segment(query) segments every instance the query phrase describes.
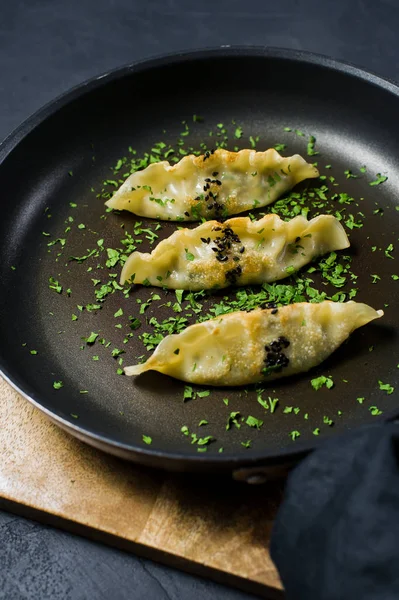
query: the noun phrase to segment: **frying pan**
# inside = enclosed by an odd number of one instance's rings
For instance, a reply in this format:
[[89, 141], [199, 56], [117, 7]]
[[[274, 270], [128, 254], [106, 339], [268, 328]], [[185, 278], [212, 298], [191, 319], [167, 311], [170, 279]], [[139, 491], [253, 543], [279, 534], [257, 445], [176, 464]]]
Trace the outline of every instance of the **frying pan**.
[[[0, 301], [0, 366], [4, 377], [28, 400], [74, 436], [108, 452], [147, 465], [181, 471], [232, 472], [236, 478], [257, 483], [292, 464], [328, 437], [336, 436], [361, 425], [395, 417], [399, 414], [398, 396], [379, 389], [378, 381], [398, 387], [398, 282], [393, 280], [398, 259], [386, 257], [385, 248], [398, 243], [399, 212], [395, 210], [399, 191], [399, 88], [393, 83], [354, 67], [322, 56], [279, 49], [246, 47], [214, 49], [173, 55], [130, 65], [88, 81], [52, 102], [22, 124], [1, 146], [0, 184], [1, 196], [0, 246], [2, 291]], [[68, 258], [70, 254], [81, 255], [102, 236], [105, 247], [118, 247], [122, 222], [128, 231], [137, 219], [132, 215], [104, 214], [104, 201], [89, 190], [98, 190], [111, 173], [110, 168], [132, 145], [140, 154], [161, 139], [174, 144], [183, 128], [182, 121], [191, 122], [195, 113], [205, 118], [191, 133], [190, 143], [197, 147], [218, 123], [238, 123], [248, 135], [260, 135], [260, 149], [286, 142], [290, 153], [307, 154], [303, 139], [283, 128], [297, 128], [316, 137], [320, 169], [330, 162], [333, 175], [348, 193], [359, 199], [365, 218], [363, 227], [350, 231], [353, 270], [358, 274], [356, 299], [386, 310], [384, 318], [357, 331], [330, 359], [308, 374], [269, 384], [264, 395], [279, 398], [278, 409], [271, 415], [256, 401], [256, 393], [233, 389], [215, 390], [207, 397], [183, 401], [184, 384], [154, 372], [136, 379], [116, 375], [117, 362], [103, 345], [89, 348], [81, 339], [94, 331], [121, 348], [123, 332], [115, 328], [114, 314], [121, 306], [127, 314], [138, 314], [138, 300], [149, 296], [149, 289], [135, 289], [128, 300], [115, 292], [99, 312], [82, 311], [77, 322], [70, 319], [77, 306], [92, 301], [98, 259], [88, 260], [92, 273]], [[226, 430], [226, 423], [232, 410], [265, 420], [260, 432], [244, 425]], [[202, 454], [181, 431], [183, 424], [200, 435], [213, 435], [217, 439]], [[69, 233], [66, 249], [60, 258], [47, 244], [61, 235], [72, 213], [75, 225]], [[137, 335], [125, 346], [124, 365], [133, 364], [144, 348]], [[330, 374], [336, 385], [331, 389], [312, 390], [310, 378]], [[144, 315], [165, 318], [166, 314], [159, 302]], [[49, 288], [49, 276], [65, 284], [61, 295]], [[369, 186], [376, 173], [389, 173], [384, 185]], [[368, 171], [357, 178], [346, 178], [345, 169], [357, 174], [364, 164]], [[160, 233], [160, 239], [174, 232], [176, 224], [167, 224]], [[174, 294], [158, 290], [164, 302]], [[296, 442], [289, 437], [292, 430], [301, 432]], [[143, 434], [152, 437], [152, 445], [143, 444]], [[371, 414], [372, 405], [383, 411], [381, 416]], [[288, 413], [283, 408], [290, 405], [301, 410]], [[53, 381], [63, 381], [63, 387], [54, 390]], [[199, 420], [206, 419], [209, 424], [199, 429]], [[251, 448], [241, 444], [251, 438]], [[85, 230], [76, 228], [77, 223], [85, 224]]]

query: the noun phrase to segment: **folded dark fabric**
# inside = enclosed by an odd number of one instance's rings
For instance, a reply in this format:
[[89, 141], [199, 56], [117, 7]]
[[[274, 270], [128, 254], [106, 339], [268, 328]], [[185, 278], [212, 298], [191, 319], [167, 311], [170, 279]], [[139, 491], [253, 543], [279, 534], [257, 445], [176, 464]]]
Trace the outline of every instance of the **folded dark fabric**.
[[308, 457], [293, 471], [288, 480], [284, 499], [276, 519], [271, 542], [271, 554], [279, 571], [286, 590], [287, 600], [399, 600], [399, 424], [381, 424], [360, 429], [355, 432], [328, 442]]

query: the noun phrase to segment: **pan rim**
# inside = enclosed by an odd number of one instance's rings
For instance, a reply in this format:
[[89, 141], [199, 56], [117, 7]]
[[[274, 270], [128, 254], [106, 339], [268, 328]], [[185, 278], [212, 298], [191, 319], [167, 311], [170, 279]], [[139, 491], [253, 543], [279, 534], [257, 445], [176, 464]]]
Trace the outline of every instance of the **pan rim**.
[[[241, 57], [278, 58], [322, 67], [343, 73], [377, 86], [399, 98], [399, 87], [394, 81], [345, 61], [338, 60], [328, 56], [307, 51], [264, 46], [246, 46], [225, 45], [203, 49], [188, 50], [153, 56], [121, 66], [88, 79], [59, 95], [29, 116], [0, 143], [0, 166], [16, 147], [37, 127], [50, 117], [76, 99], [111, 82], [142, 71], [146, 71], [164, 66], [214, 57]], [[320, 439], [309, 442], [297, 442], [294, 447], [287, 446], [283, 449], [267, 451], [261, 450], [248, 457], [243, 455], [235, 457], [225, 454], [188, 456], [177, 451], [166, 451], [126, 444], [97, 433], [89, 428], [74, 424], [42, 405], [40, 400], [34, 393], [27, 391], [28, 387], [23, 382], [23, 378], [13, 369], [7, 369], [4, 359], [0, 354], [0, 375], [22, 396], [59, 426], [82, 441], [120, 457], [138, 462], [156, 465], [159, 460], [171, 470], [181, 470], [182, 465], [195, 468], [219, 467], [224, 469], [254, 467], [298, 460], [321, 445], [326, 440]], [[374, 421], [375, 424], [389, 421], [399, 416], [399, 407]]]

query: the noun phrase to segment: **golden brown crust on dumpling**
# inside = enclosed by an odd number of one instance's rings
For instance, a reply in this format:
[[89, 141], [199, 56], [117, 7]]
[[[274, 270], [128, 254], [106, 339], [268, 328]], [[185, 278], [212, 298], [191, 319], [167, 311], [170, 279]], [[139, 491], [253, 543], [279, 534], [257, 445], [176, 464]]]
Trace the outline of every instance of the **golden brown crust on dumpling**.
[[356, 329], [383, 315], [383, 311], [376, 311], [368, 305], [354, 302], [340, 303], [326, 301], [319, 303], [298, 303], [275, 309], [256, 310], [251, 312], [235, 312], [201, 323], [190, 326], [180, 334], [166, 336], [146, 363], [125, 368], [126, 375], [137, 375], [149, 370], [155, 370], [190, 383], [218, 386], [236, 386], [268, 381], [306, 371], [324, 361]]
[[106, 203], [109, 207], [132, 212], [140, 216], [176, 221], [197, 221], [204, 217], [208, 219], [220, 216], [224, 217], [257, 207], [266, 206], [304, 179], [317, 177], [319, 173], [316, 168], [308, 163], [300, 156], [282, 157], [274, 148], [263, 152], [247, 149], [236, 152], [220, 149], [214, 152], [199, 156], [190, 155], [183, 158], [174, 166], [165, 161], [152, 164], [145, 169], [132, 174]]
[[252, 221], [246, 217], [236, 217], [221, 223], [214, 221], [209, 221], [193, 229], [180, 229], [166, 239], [160, 242], [150, 254], [135, 252], [128, 258], [122, 271], [121, 283], [133, 279], [138, 284], [145, 282], [155, 286], [179, 289], [199, 290], [203, 289], [222, 288], [232, 285], [249, 285], [275, 281], [288, 276], [310, 262], [317, 256], [348, 247], [349, 242], [343, 227], [337, 219], [330, 215], [321, 215], [309, 221], [304, 217], [298, 216], [286, 223], [276, 215], [270, 214], [257, 221]]

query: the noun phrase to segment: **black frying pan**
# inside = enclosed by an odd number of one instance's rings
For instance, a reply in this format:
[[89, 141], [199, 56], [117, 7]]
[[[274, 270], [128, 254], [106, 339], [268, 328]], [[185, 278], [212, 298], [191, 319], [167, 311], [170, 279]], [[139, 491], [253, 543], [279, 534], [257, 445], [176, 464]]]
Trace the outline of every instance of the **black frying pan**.
[[[399, 136], [397, 117], [399, 110], [399, 88], [392, 83], [348, 65], [306, 53], [260, 48], [231, 48], [175, 55], [128, 66], [85, 83], [45, 107], [22, 125], [2, 144], [0, 173], [1, 205], [0, 244], [2, 292], [0, 302], [0, 365], [4, 376], [30, 401], [75, 436], [108, 452], [148, 465], [177, 470], [234, 471], [236, 477], [260, 481], [258, 475], [292, 463], [326, 437], [399, 413], [396, 392], [389, 395], [378, 388], [378, 380], [398, 386], [398, 292], [391, 275], [399, 272], [398, 259], [387, 259], [383, 250], [390, 244], [398, 245], [399, 213], [395, 210], [399, 193]], [[70, 253], [83, 254], [95, 239], [89, 230], [96, 230], [110, 248], [118, 245], [122, 221], [129, 230], [136, 218], [131, 215], [112, 215], [102, 221], [103, 201], [90, 191], [110, 176], [109, 168], [131, 145], [143, 152], [160, 139], [174, 142], [182, 129], [181, 120], [191, 121], [193, 113], [202, 115], [206, 122], [193, 131], [190, 142], [198, 147], [211, 126], [236, 120], [248, 135], [261, 135], [261, 150], [282, 141], [289, 143], [288, 151], [306, 154], [306, 145], [301, 137], [282, 131], [288, 125], [316, 135], [319, 165], [332, 164], [334, 176], [349, 194], [365, 197], [360, 208], [367, 216], [363, 228], [351, 231], [354, 270], [359, 274], [357, 299], [386, 310], [385, 318], [360, 330], [325, 363], [311, 373], [271, 384], [267, 394], [280, 399], [279, 408], [271, 416], [257, 403], [255, 394], [232, 389], [215, 391], [208, 397], [182, 403], [183, 384], [154, 372], [135, 380], [116, 374], [116, 362], [105, 347], [80, 350], [81, 338], [96, 330], [120, 348], [124, 334], [115, 328], [114, 312], [122, 306], [128, 315], [138, 311], [135, 298], [146, 298], [149, 290], [137, 289], [129, 300], [115, 293], [98, 314], [84, 311], [77, 322], [70, 321], [76, 305], [92, 301], [93, 285], [86, 271], [75, 263], [66, 263]], [[86, 232], [73, 228], [69, 234], [67, 250], [57, 265], [54, 251], [49, 255], [47, 241], [62, 234], [67, 216], [71, 214], [70, 202], [76, 202], [75, 223], [85, 223]], [[225, 426], [231, 410], [264, 419], [265, 423], [259, 432], [244, 426], [226, 431]], [[182, 424], [201, 435], [213, 435], [218, 439], [202, 454], [180, 431]], [[331, 374], [336, 384], [332, 390], [313, 391], [308, 381], [321, 374]], [[57, 278], [72, 289], [72, 297], [49, 290], [48, 276]], [[132, 364], [143, 350], [136, 338], [128, 345], [124, 364]], [[356, 171], [365, 163], [369, 171], [358, 180], [345, 180], [344, 169]], [[388, 171], [389, 179], [382, 186], [368, 186], [376, 173]], [[301, 413], [283, 414], [286, 404], [301, 408]], [[149, 309], [147, 315], [162, 318], [162, 308]], [[383, 411], [382, 417], [373, 416], [369, 410], [374, 405]], [[291, 430], [300, 430], [301, 436], [295, 443], [290, 437]], [[163, 228], [161, 238], [172, 233], [174, 224]], [[93, 258], [91, 277], [96, 277], [98, 260]], [[152, 445], [146, 446], [141, 435], [152, 436]], [[198, 420], [206, 419], [210, 424], [198, 430]], [[65, 383], [60, 390], [53, 389], [53, 380]], [[334, 425], [323, 424], [323, 416], [333, 419]], [[318, 439], [311, 432], [318, 426], [322, 432]], [[240, 445], [251, 438], [252, 448]], [[231, 400], [228, 407], [221, 401], [225, 396]], [[371, 274], [381, 278], [371, 285]], [[357, 396], [367, 398], [363, 404], [356, 401]], [[372, 212], [380, 206], [384, 216]], [[370, 251], [374, 245], [382, 250]]]

